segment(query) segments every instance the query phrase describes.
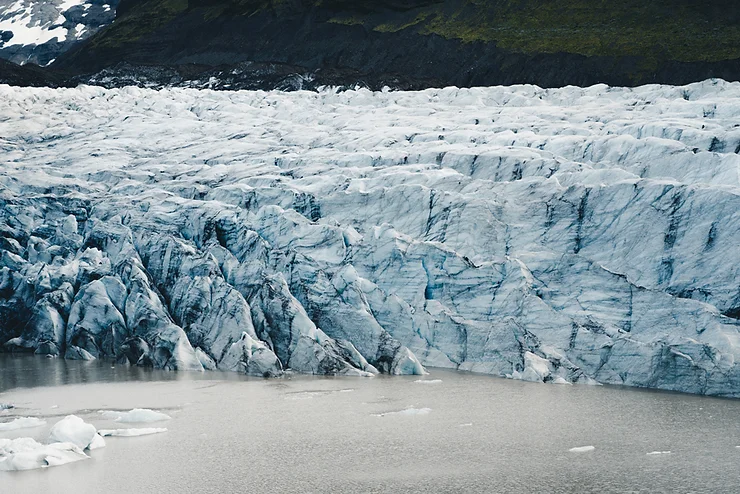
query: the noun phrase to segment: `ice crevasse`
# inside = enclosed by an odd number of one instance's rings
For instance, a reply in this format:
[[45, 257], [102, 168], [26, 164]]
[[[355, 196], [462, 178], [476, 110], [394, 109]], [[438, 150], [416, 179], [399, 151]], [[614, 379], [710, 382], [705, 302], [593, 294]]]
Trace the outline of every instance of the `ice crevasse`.
[[432, 89], [418, 92], [325, 91], [296, 93], [79, 88], [58, 90], [0, 87], [0, 344], [5, 351], [23, 350], [78, 359], [106, 358], [169, 369], [219, 369], [273, 377], [289, 369], [305, 373], [368, 376], [377, 373], [422, 374], [425, 366], [459, 369], [545, 382], [602, 382], [740, 397], [740, 282], [740, 84], [712, 80], [683, 87], [661, 86], [542, 89], [534, 86]]

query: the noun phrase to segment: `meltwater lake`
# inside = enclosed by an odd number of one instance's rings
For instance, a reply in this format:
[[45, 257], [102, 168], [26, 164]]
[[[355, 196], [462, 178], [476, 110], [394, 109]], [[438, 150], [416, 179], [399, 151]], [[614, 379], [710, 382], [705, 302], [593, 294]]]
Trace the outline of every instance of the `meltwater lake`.
[[[99, 411], [151, 407], [173, 417], [157, 426], [168, 427], [167, 433], [131, 438], [106, 438], [107, 447], [90, 452], [91, 459], [57, 467], [21, 472], [0, 472], [0, 493], [119, 493], [142, 492], [172, 493], [291, 492], [337, 493], [434, 492], [532, 492], [555, 493], [588, 492], [740, 492], [740, 401], [617, 387], [528, 383], [481, 375], [435, 370], [423, 377], [338, 378], [294, 376], [276, 379], [255, 379], [232, 373], [167, 372], [95, 361], [85, 362], [27, 356], [0, 355], [0, 402], [16, 406], [0, 413], [0, 423], [21, 415], [44, 418], [48, 426], [0, 433], [0, 439], [27, 436], [45, 442], [52, 424], [71, 413], [100, 428], [113, 426]], [[571, 447], [594, 446], [591, 452], [570, 452]]]

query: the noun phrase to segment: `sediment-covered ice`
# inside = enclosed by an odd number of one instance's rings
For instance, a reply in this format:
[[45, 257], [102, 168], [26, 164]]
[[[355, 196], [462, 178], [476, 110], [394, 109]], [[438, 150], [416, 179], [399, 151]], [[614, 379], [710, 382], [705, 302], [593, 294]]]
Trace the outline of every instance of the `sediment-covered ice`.
[[34, 417], [18, 417], [6, 422], [0, 422], [0, 432], [11, 431], [26, 428], [33, 428], [42, 426], [46, 424], [44, 420]]
[[128, 428], [124, 429], [104, 429], [98, 430], [98, 434], [103, 437], [135, 437], [166, 432], [167, 428]]
[[425, 364], [546, 382], [611, 383], [740, 397], [740, 247], [740, 84], [712, 80], [683, 87], [658, 86], [543, 89], [532, 86], [428, 90], [417, 92], [217, 92], [176, 89], [158, 91], [85, 87], [58, 90], [0, 87], [0, 342], [5, 348], [83, 359], [106, 358], [169, 369], [220, 369], [274, 377], [287, 369], [321, 375], [423, 374]]
[[156, 411], [148, 409], [140, 409], [136, 408], [129, 411], [102, 411], [101, 413], [104, 418], [116, 420], [116, 422], [127, 423], [146, 423], [162, 421], [172, 419], [169, 415]]

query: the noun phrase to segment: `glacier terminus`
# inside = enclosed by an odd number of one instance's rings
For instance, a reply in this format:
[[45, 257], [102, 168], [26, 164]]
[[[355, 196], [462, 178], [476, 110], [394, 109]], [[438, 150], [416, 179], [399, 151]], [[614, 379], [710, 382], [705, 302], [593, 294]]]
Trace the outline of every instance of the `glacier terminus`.
[[711, 80], [686, 86], [607, 87], [544, 89], [534, 86], [428, 89], [419, 92], [352, 90], [282, 92], [80, 87], [70, 89], [0, 87], [0, 343], [3, 351], [25, 351], [71, 359], [107, 359], [168, 369], [237, 371], [259, 376], [278, 376], [287, 371], [335, 375], [424, 374], [424, 367], [442, 367], [552, 383], [610, 383], [722, 396], [740, 396], [740, 94], [740, 84]]

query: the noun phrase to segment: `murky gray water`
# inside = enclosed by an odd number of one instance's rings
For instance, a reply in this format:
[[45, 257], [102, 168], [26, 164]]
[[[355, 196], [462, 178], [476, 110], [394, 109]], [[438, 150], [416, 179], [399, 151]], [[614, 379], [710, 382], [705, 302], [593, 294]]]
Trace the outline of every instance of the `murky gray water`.
[[[91, 452], [92, 460], [41, 470], [0, 474], [0, 493], [216, 493], [523, 492], [740, 492], [740, 412], [740, 401], [607, 387], [531, 384], [484, 376], [438, 371], [424, 378], [442, 382], [420, 384], [417, 377], [315, 378], [302, 376], [262, 381], [225, 373], [172, 373], [93, 362], [74, 362], [25, 356], [0, 355], [0, 402], [13, 402], [18, 408], [0, 414], [0, 422], [14, 415], [46, 416], [48, 427], [1, 433], [0, 437], [30, 436], [43, 440], [56, 419], [73, 412], [99, 427], [114, 425], [100, 418], [99, 410], [143, 407], [164, 410], [172, 416], [167, 433], [136, 438], [107, 438], [107, 448]], [[410, 407], [432, 409], [425, 415], [383, 415]], [[570, 453], [569, 447], [595, 445], [592, 453]], [[671, 451], [670, 455], [647, 455], [653, 451]]]

